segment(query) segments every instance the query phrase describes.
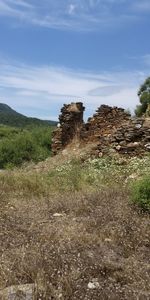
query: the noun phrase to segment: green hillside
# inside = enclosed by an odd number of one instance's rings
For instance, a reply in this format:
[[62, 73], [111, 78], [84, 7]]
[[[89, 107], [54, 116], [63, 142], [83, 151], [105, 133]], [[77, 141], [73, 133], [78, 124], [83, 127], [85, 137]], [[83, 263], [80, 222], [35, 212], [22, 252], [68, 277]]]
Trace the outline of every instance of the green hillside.
[[37, 118], [33, 118], [25, 116], [17, 112], [7, 105], [3, 103], [0, 103], [0, 124], [5, 125], [19, 127], [24, 127], [29, 125], [29, 126], [33, 125], [40, 126], [44, 125], [48, 126], [49, 125], [54, 125], [54, 126], [58, 123], [54, 121], [47, 121], [41, 120]]

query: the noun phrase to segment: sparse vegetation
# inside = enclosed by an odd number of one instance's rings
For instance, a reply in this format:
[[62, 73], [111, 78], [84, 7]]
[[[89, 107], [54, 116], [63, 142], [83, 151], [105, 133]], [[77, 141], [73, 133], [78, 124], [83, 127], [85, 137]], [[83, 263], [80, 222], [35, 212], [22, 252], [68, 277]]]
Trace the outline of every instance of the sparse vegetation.
[[68, 300], [85, 299], [89, 300], [110, 299], [148, 299], [150, 291], [149, 280], [149, 229], [150, 189], [150, 156], [126, 158], [120, 156], [84, 159], [78, 152], [75, 159], [70, 155], [65, 157], [60, 155], [47, 159], [51, 150], [51, 138], [52, 126], [28, 126], [24, 128], [18, 127], [0, 126], [0, 242], [0, 298], [2, 290], [12, 285], [35, 284], [35, 298], [43, 300], [53, 299], [58, 300]]
[[[28, 283], [34, 283], [37, 290], [36, 295], [37, 299], [62, 299], [66, 300], [85, 299], [93, 300], [104, 299], [148, 299], [150, 290], [149, 281], [149, 214], [140, 211], [130, 203], [131, 191], [131, 183], [148, 174], [150, 169], [150, 156], [142, 159], [135, 158], [130, 160], [101, 158], [82, 162], [76, 159], [60, 163], [58, 156], [54, 165], [52, 163], [55, 158], [31, 167], [10, 171], [3, 171], [0, 175], [0, 189], [1, 193], [0, 210], [0, 229], [1, 235], [0, 258], [0, 290], [8, 286]], [[95, 288], [90, 288], [93, 282], [97, 283]]]

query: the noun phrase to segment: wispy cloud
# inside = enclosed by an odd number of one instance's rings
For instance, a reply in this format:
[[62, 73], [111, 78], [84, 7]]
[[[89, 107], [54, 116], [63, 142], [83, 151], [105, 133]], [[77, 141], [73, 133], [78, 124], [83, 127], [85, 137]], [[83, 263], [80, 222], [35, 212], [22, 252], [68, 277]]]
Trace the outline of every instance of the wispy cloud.
[[25, 0], [26, 1], [22, 0], [7, 0], [9, 4], [10, 2], [10, 5], [15, 5], [19, 7], [20, 5], [20, 7], [31, 8], [34, 6], [30, 4], [32, 3], [30, 3]]
[[60, 0], [42, 0], [41, 2], [25, 0], [0, 0], [0, 15], [9, 17], [13, 18], [18, 21], [20, 20], [33, 25], [46, 27], [51, 28], [67, 29], [80, 30], [99, 30], [116, 27], [118, 25], [127, 24], [131, 22], [135, 22], [139, 14], [137, 11], [141, 11], [141, 15], [146, 9], [149, 9], [149, 0], [143, 0], [142, 2], [138, 0], [134, 0], [134, 2], [127, 0]]
[[148, 0], [136, 0], [138, 1], [134, 1], [132, 8], [133, 6], [133, 8], [141, 13], [145, 12], [148, 13], [150, 12], [150, 1]]
[[68, 8], [68, 12], [70, 15], [74, 14], [76, 9], [76, 5], [72, 4], [70, 4]]
[[41, 117], [46, 115], [47, 112], [56, 116], [58, 115], [60, 107], [65, 103], [69, 103], [71, 101], [76, 101], [80, 100], [84, 102], [91, 114], [100, 104], [105, 103], [105, 104], [121, 106], [125, 108], [129, 108], [133, 110], [138, 101], [137, 95], [137, 91], [141, 82], [145, 79], [146, 74], [142, 72], [109, 72], [95, 73], [80, 71], [75, 71], [63, 68], [45, 66], [33, 67], [33, 66], [16, 63], [8, 64], [2, 62], [0, 69], [0, 101], [7, 103], [21, 109], [30, 109], [30, 113], [34, 111], [34, 115]]
[[148, 67], [149, 69], [150, 63], [150, 53], [145, 54], [140, 56], [132, 56], [128, 58], [131, 60], [137, 61], [136, 62], [136, 64], [140, 66], [142, 66], [147, 69]]
[[10, 16], [17, 17], [18, 11], [10, 6], [6, 1], [0, 0], [0, 16]]

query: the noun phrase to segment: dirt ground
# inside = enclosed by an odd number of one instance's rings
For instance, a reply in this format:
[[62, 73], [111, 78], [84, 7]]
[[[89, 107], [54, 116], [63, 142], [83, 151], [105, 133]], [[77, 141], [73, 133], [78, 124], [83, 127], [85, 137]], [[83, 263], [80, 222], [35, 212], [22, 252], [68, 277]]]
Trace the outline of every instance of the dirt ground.
[[143, 213], [129, 203], [129, 191], [125, 188], [108, 188], [91, 192], [87, 191], [83, 191], [64, 193], [54, 193], [38, 196], [34, 193], [27, 193], [23, 187], [16, 191], [10, 187], [4, 181], [1, 187], [0, 216], [0, 290], [12, 285], [29, 284], [34, 283], [38, 288], [34, 299], [95, 300], [103, 299], [120, 300], [124, 299], [133, 300], [139, 300], [150, 299], [150, 221], [148, 213]]

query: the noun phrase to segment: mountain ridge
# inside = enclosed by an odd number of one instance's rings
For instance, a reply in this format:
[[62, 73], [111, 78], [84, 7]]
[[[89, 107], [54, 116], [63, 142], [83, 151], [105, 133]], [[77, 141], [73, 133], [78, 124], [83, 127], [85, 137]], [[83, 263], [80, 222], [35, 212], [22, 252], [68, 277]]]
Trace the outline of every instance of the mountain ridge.
[[4, 103], [0, 103], [0, 125], [5, 125], [19, 127], [24, 127], [29, 125], [44, 126], [56, 126], [57, 124], [57, 122], [56, 121], [48, 120], [43, 120], [36, 118], [32, 117], [28, 117], [20, 113], [13, 109], [8, 105]]

